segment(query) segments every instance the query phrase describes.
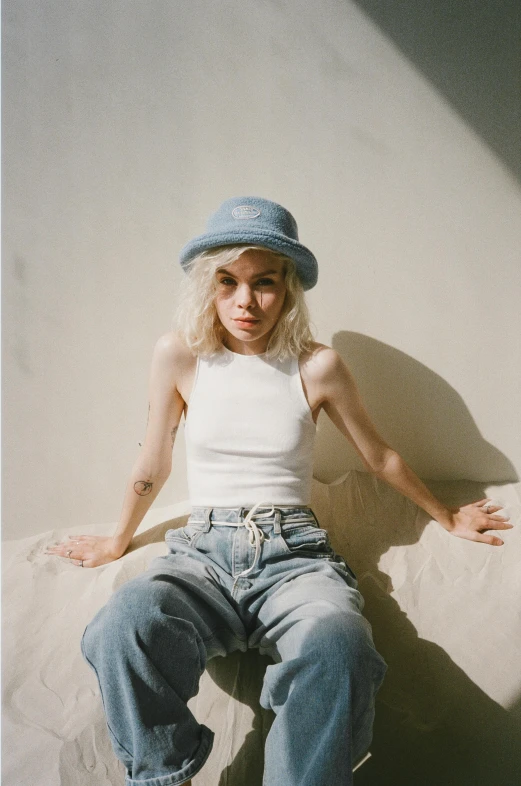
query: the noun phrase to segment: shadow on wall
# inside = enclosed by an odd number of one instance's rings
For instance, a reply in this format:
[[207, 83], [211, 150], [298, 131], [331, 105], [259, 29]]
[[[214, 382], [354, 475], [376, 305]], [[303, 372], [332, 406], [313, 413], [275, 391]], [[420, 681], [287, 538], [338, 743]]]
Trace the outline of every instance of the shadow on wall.
[[[488, 696], [438, 644], [420, 636], [416, 628], [391, 594], [394, 590], [390, 577], [379, 568], [380, 557], [392, 548], [407, 547], [418, 543], [430, 518], [427, 514], [417, 516], [417, 506], [369, 473], [352, 471], [343, 483], [329, 488], [326, 500], [332, 514], [331, 540], [334, 550], [344, 556], [357, 575], [365, 603], [363, 614], [371, 623], [376, 647], [388, 663], [389, 669], [376, 701], [376, 715], [371, 759], [354, 775], [354, 786], [515, 786], [521, 767], [521, 715], [518, 707], [506, 709]], [[471, 481], [459, 481], [447, 492], [448, 484], [430, 484], [434, 494], [449, 506], [462, 505], [484, 497], [486, 485]], [[427, 602], [427, 579], [417, 585], [417, 603]], [[463, 611], [456, 605], [451, 620], [454, 625]], [[431, 578], [431, 593], [436, 590]]]
[[410, 0], [399, 3], [391, 3], [380, 0], [355, 0], [356, 5], [363, 10], [440, 92], [458, 113], [499, 157], [510, 172], [521, 182], [521, 149], [519, 133], [519, 124], [521, 120], [521, 93], [518, 88], [521, 68], [521, 4], [516, 0], [481, 0], [471, 3], [456, 3], [451, 0]]
[[[379, 433], [398, 452], [420, 477], [441, 480], [470, 479], [487, 482], [510, 482], [518, 480], [514, 466], [506, 456], [482, 437], [463, 399], [444, 379], [421, 363], [401, 351], [363, 334], [343, 331], [334, 335], [332, 345], [344, 360], [355, 378], [365, 405]], [[366, 470], [355, 450], [322, 412], [318, 421], [315, 461], [315, 478], [329, 484], [350, 469]]]

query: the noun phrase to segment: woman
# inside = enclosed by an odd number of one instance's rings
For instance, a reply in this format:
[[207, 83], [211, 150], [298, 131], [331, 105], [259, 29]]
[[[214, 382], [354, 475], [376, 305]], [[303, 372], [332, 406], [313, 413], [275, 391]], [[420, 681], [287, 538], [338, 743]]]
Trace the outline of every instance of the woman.
[[352, 766], [366, 753], [372, 737], [375, 698], [388, 666], [374, 647], [370, 625], [361, 613], [364, 604], [355, 575], [342, 557], [333, 551], [326, 531], [321, 529], [309, 505], [316, 420], [322, 408], [357, 450], [367, 468], [418, 504], [453, 535], [499, 546], [503, 542], [485, 531], [510, 527], [486, 499], [452, 510], [440, 503], [376, 431], [362, 403], [350, 372], [334, 349], [312, 341], [303, 293], [317, 282], [317, 259], [299, 242], [296, 221], [282, 205], [256, 197], [230, 198], [210, 217], [206, 233], [194, 239], [181, 251], [181, 261], [188, 274], [177, 330], [158, 340], [152, 360], [149, 415], [145, 443], [129, 480], [121, 520], [113, 537], [76, 537], [49, 550], [83, 568], [101, 565], [124, 555], [136, 529], [170, 473], [172, 447], [181, 417], [185, 413], [188, 480], [192, 511], [186, 527], [167, 532], [168, 555], [154, 560], [149, 570], [119, 588], [86, 629], [81, 645], [84, 656], [98, 676], [113, 748], [126, 767], [128, 786], [172, 786], [188, 782], [203, 767], [212, 747], [214, 732], [194, 719], [186, 703], [196, 692], [208, 658], [254, 647], [274, 660], [266, 669], [260, 704], [275, 711], [275, 718], [266, 741], [264, 781], [265, 786], [346, 786], [352, 783]]

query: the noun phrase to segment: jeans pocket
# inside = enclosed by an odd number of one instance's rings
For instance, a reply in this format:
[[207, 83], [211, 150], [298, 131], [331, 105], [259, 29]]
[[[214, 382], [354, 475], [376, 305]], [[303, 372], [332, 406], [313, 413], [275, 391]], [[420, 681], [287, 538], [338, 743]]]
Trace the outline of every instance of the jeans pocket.
[[196, 541], [201, 534], [203, 534], [205, 526], [204, 522], [192, 522], [189, 520], [187, 524], [183, 527], [168, 530], [165, 535], [165, 540], [167, 544], [182, 543], [189, 546], [194, 546]]
[[313, 523], [291, 523], [281, 525], [281, 539], [286, 551], [297, 556], [301, 556], [323, 558], [332, 556], [334, 554], [327, 531], [317, 526]]

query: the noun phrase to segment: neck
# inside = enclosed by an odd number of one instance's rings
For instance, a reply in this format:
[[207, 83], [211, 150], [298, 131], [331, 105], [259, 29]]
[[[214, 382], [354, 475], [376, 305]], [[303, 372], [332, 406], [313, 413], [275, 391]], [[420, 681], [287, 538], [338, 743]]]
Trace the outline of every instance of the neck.
[[242, 341], [232, 336], [227, 336], [223, 342], [223, 345], [233, 353], [244, 355], [258, 355], [262, 354], [266, 351], [269, 341], [269, 337], [263, 337], [255, 341], [247, 342]]

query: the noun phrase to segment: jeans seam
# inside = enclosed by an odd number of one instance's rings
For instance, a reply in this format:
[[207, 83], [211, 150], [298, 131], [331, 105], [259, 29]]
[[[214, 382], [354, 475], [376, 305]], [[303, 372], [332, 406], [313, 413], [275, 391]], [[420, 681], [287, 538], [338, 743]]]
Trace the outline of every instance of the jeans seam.
[[121, 742], [115, 734], [108, 722], [106, 710], [106, 704], [104, 698], [100, 680], [97, 669], [86, 655], [83, 645], [83, 641], [85, 634], [85, 630], [81, 640], [80, 646], [83, 656], [96, 675], [97, 680], [105, 716], [105, 721], [110, 734], [121, 748], [130, 758], [130, 760], [133, 760], [133, 756]]

